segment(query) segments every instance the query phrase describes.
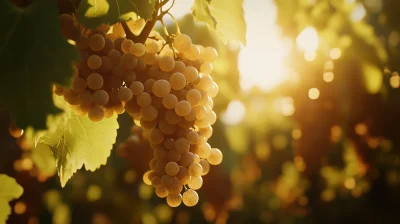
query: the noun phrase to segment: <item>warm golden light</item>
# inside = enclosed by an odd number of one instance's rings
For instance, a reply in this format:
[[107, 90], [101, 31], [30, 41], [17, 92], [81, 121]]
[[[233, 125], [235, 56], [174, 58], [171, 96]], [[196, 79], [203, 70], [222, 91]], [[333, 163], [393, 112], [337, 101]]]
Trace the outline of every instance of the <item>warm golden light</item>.
[[346, 188], [351, 190], [352, 189], [356, 186], [356, 182], [355, 182], [354, 178], [349, 178], [345, 180], [344, 185]]
[[366, 10], [363, 4], [361, 3], [357, 3], [354, 7], [354, 8], [350, 16], [350, 19], [355, 22], [358, 22], [362, 20], [366, 15]]
[[[288, 53], [290, 48], [289, 44], [284, 42], [279, 34], [279, 29], [275, 22], [276, 16], [276, 7], [273, 1], [252, 0], [250, 1], [244, 1], [245, 18], [247, 25], [247, 46], [242, 47], [239, 56], [238, 64], [241, 77], [240, 84], [242, 89], [246, 91], [256, 86], [257, 87], [265, 91], [269, 90], [281, 83], [287, 78], [287, 72], [285, 71], [284, 58]], [[261, 20], [262, 22], [262, 26], [259, 25]]]
[[315, 52], [317, 49], [319, 45], [319, 39], [317, 31], [312, 27], [307, 27], [299, 34], [296, 40], [297, 47], [301, 50], [305, 52]]
[[310, 89], [309, 90], [308, 95], [310, 99], [314, 100], [319, 98], [320, 94], [320, 91], [316, 88], [312, 88]]
[[304, 59], [307, 61], [311, 62], [315, 60], [316, 58], [316, 52], [314, 51], [306, 51], [308, 52], [304, 52]]
[[338, 48], [334, 48], [332, 49], [331, 49], [330, 53], [330, 57], [334, 60], [339, 59], [341, 57], [342, 51]]
[[390, 84], [392, 88], [399, 88], [400, 86], [400, 77], [397, 72], [397, 74], [393, 73], [395, 74], [391, 77], [389, 81], [390, 81]]
[[332, 82], [334, 79], [334, 73], [332, 72], [325, 72], [323, 75], [323, 80], [326, 82]]
[[20, 202], [17, 202], [14, 206], [14, 212], [19, 215], [24, 214], [26, 212], [27, 206], [24, 202], [18, 201]]
[[221, 115], [221, 119], [225, 124], [230, 125], [235, 125], [240, 123], [243, 119], [245, 115], [246, 111], [246, 109], [242, 102], [237, 100], [233, 100], [235, 101], [231, 101], [228, 106], [226, 111]]

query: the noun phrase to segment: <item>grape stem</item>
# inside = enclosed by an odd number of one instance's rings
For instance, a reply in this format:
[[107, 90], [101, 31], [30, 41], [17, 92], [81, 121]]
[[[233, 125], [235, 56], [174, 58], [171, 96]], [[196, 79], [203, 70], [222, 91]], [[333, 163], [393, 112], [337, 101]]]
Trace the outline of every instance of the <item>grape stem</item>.
[[[154, 7], [154, 11], [152, 15], [152, 19], [146, 22], [145, 26], [141, 32], [138, 36], [134, 35], [130, 29], [129, 28], [126, 22], [121, 22], [121, 24], [126, 34], [126, 38], [131, 40], [136, 43], [142, 43], [144, 44], [155, 24], [158, 21], [159, 17], [159, 13], [160, 9], [170, 0], [165, 0], [161, 2], [157, 1], [156, 2]], [[160, 15], [161, 16], [162, 12]]]

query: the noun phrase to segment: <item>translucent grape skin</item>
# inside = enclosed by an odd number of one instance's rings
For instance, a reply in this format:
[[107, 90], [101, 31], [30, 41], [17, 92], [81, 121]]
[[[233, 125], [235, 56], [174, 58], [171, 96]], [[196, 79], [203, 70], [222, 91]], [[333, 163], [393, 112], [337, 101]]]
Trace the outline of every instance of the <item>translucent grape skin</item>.
[[187, 191], [183, 193], [183, 202], [186, 206], [190, 207], [194, 206], [198, 203], [199, 199], [199, 197], [196, 191], [192, 190], [193, 189], [188, 189]]

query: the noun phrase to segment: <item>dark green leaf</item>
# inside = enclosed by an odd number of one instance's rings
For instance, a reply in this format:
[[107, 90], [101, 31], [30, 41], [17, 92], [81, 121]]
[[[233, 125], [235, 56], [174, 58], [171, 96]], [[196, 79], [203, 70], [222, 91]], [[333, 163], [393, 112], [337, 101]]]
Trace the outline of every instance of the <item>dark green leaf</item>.
[[46, 127], [46, 118], [49, 113], [55, 113], [60, 111], [53, 106], [51, 87], [54, 82], [65, 84], [71, 76], [73, 72], [72, 64], [74, 60], [79, 60], [79, 55], [75, 48], [68, 43], [66, 39], [62, 37], [58, 17], [58, 9], [55, 1], [36, 0], [29, 6], [23, 9], [15, 7], [7, 0], [2, 0], [0, 4], [0, 18], [2, 30], [0, 34], [0, 66], [2, 70], [0, 77], [1, 88], [0, 89], [0, 105], [7, 105], [11, 110], [18, 126], [22, 128], [31, 125], [36, 129], [41, 129]]

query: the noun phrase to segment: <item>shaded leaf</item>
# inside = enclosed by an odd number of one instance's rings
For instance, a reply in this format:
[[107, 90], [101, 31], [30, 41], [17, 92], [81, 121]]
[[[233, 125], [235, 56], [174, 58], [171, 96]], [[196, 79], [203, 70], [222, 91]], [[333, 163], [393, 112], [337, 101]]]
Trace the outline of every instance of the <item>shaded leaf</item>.
[[0, 36], [0, 65], [2, 72], [0, 79], [1, 86], [0, 91], [0, 105], [7, 105], [13, 114], [18, 127], [24, 128], [31, 124], [35, 129], [42, 129], [46, 127], [46, 118], [48, 114], [59, 112], [56, 107], [52, 104], [52, 85], [54, 81], [61, 84], [66, 84], [73, 72], [72, 63], [80, 58], [74, 46], [70, 45], [65, 38], [62, 37], [58, 18], [57, 2], [53, 1], [37, 0], [24, 9], [14, 7], [10, 1], [1, 1], [0, 6], [0, 22], [2, 29]]

